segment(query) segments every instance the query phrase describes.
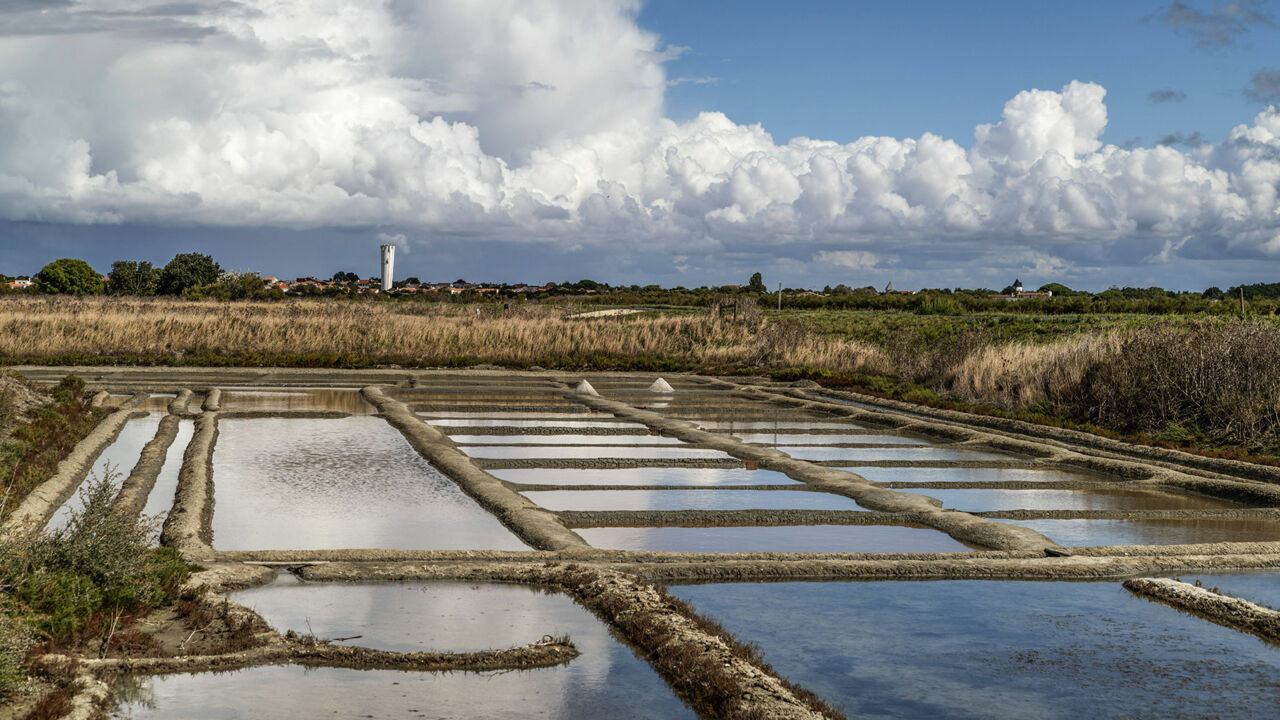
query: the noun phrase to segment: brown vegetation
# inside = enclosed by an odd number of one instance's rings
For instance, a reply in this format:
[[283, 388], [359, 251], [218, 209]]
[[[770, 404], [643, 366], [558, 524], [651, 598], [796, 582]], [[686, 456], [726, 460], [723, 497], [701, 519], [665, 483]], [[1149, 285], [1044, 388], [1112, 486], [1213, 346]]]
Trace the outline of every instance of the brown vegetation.
[[1272, 449], [1280, 435], [1280, 327], [1271, 322], [1207, 320], [1175, 325], [1148, 325], [1120, 333], [1081, 335], [1041, 345], [1015, 344], [980, 348], [963, 357], [937, 384], [947, 392], [964, 401], [1017, 410], [1031, 410], [1130, 433], [1142, 433], [1175, 442], [1220, 445], [1237, 445]]
[[828, 367], [845, 373], [887, 371], [882, 352], [863, 343], [819, 337], [784, 324], [749, 322], [720, 315], [640, 315], [614, 318], [566, 319], [564, 309], [548, 306], [525, 306], [506, 311], [434, 304], [329, 302], [300, 300], [281, 303], [231, 303], [103, 298], [25, 297], [5, 299], [0, 305], [0, 356], [31, 363], [115, 363], [207, 365], [266, 365], [359, 367], [393, 363], [411, 367], [460, 366], [489, 363], [513, 366], [680, 369], [779, 368], [800, 365]]

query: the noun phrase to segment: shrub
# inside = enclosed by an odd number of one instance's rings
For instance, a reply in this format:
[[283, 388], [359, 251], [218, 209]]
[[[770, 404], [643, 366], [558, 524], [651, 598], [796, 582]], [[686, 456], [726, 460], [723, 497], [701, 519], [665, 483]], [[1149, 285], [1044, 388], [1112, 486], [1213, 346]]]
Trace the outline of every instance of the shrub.
[[83, 260], [68, 258], [63, 258], [49, 263], [36, 275], [35, 279], [40, 290], [45, 293], [54, 294], [91, 295], [103, 294], [104, 288], [102, 276]]
[[10, 536], [0, 543], [0, 583], [13, 590], [15, 598], [36, 613], [31, 622], [48, 638], [60, 643], [78, 639], [82, 629], [93, 625], [92, 620], [103, 613], [131, 613], [173, 602], [190, 571], [173, 549], [149, 547], [158, 527], [155, 519], [118, 512], [113, 506], [118, 487], [114, 482], [116, 475], [109, 468], [102, 477], [92, 476], [81, 491], [83, 510], [73, 513], [66, 527], [37, 536]]
[[33, 643], [32, 630], [21, 620], [0, 612], [0, 699], [8, 696], [20, 687], [25, 680], [24, 664], [27, 654]]

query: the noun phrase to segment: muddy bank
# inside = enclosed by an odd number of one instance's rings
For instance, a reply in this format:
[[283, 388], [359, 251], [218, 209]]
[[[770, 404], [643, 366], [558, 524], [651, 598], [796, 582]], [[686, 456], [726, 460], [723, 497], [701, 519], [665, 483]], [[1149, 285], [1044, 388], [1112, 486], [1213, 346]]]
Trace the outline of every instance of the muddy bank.
[[1166, 578], [1136, 578], [1124, 581], [1123, 586], [1135, 594], [1161, 602], [1215, 623], [1257, 636], [1271, 643], [1280, 643], [1280, 612], [1242, 599], [1220, 594], [1205, 588]]
[[190, 389], [184, 388], [179, 390], [174, 399], [168, 405], [167, 409], [170, 414], [181, 415], [188, 413], [188, 406], [192, 398], [193, 394]]
[[[171, 657], [85, 659], [78, 661], [87, 669], [100, 676], [128, 673], [157, 674], [226, 671], [266, 664], [292, 663], [301, 665], [371, 670], [434, 671], [469, 671], [474, 672], [535, 669], [568, 663], [580, 655], [570, 641], [551, 638], [512, 648], [473, 652], [393, 652], [357, 646], [334, 645], [303, 636], [277, 636], [263, 645], [238, 652], [209, 655], [186, 655]], [[56, 661], [64, 656], [44, 656]]]
[[420, 455], [456, 483], [469, 495], [529, 545], [537, 549], [554, 550], [589, 547], [586, 542], [562, 524], [557, 517], [507, 487], [499, 480], [475, 465], [468, 456], [457, 449], [442, 433], [420, 420], [402, 403], [387, 396], [381, 388], [370, 386], [362, 391], [366, 400], [376, 407], [384, 419], [399, 431]]
[[212, 456], [217, 435], [218, 413], [203, 413], [195, 421], [193, 435], [184, 453], [174, 504], [163, 525], [160, 543], [173, 547], [190, 560], [195, 560], [213, 557], [211, 523], [213, 508]]
[[205, 412], [218, 412], [221, 408], [221, 389], [215, 387], [208, 390], [205, 396], [202, 407]]
[[30, 492], [4, 522], [2, 529], [5, 533], [39, 528], [44, 526], [62, 504], [73, 495], [89, 473], [96, 459], [118, 436], [127, 421], [133, 417], [135, 408], [147, 398], [144, 394], [138, 394], [125, 401], [120, 408], [106, 417], [60, 461], [55, 472], [50, 478]]
[[138, 461], [122, 484], [115, 501], [115, 508], [130, 515], [138, 515], [146, 505], [147, 499], [154, 486], [170, 447], [176, 438], [180, 421], [179, 416], [171, 414], [162, 419], [155, 435], [143, 448]]

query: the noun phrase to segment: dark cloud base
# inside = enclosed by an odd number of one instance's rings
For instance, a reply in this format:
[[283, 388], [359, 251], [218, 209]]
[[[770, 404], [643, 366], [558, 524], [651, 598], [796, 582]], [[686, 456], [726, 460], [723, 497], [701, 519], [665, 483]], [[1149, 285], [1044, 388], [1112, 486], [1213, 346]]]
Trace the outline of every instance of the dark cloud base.
[[[574, 281], [588, 277], [613, 284], [712, 285], [745, 283], [751, 272], [761, 271], [770, 285], [817, 287], [838, 284], [882, 286], [889, 281], [902, 288], [943, 287], [1003, 287], [1015, 274], [1031, 285], [1059, 281], [1076, 288], [1098, 291], [1114, 285], [1193, 290], [1244, 283], [1275, 282], [1280, 276], [1280, 261], [1175, 258], [1166, 262], [1136, 260], [1122, 267], [1108, 263], [1108, 253], [1080, 253], [1082, 246], [1063, 245], [1052, 257], [1062, 258], [1068, 269], [1037, 271], [1034, 261], [989, 262], [968, 249], [941, 243], [933, 250], [919, 246], [899, 255], [877, 250], [878, 265], [868, 269], [847, 269], [815, 261], [813, 247], [727, 252], [707, 248], [695, 255], [675, 257], [664, 254], [596, 245], [567, 250], [553, 244], [453, 237], [422, 238], [410, 235], [411, 249], [396, 256], [397, 278], [416, 276], [425, 281], [523, 282]], [[283, 277], [330, 276], [339, 269], [373, 277], [379, 272], [378, 235], [395, 229], [311, 229], [103, 226], [0, 222], [0, 274], [30, 275], [57, 257], [80, 257], [105, 274], [114, 260], [133, 259], [162, 264], [181, 251], [212, 254], [224, 267]], [[1010, 258], [1032, 249], [1008, 243], [1000, 246]], [[1156, 252], [1160, 242], [1152, 240], [1150, 250]]]

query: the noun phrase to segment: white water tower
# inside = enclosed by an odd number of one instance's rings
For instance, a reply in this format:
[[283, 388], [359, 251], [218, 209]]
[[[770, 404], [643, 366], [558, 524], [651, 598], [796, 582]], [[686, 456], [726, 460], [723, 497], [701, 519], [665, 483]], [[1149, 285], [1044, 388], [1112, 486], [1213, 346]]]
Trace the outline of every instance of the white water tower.
[[381, 291], [388, 292], [392, 289], [394, 257], [395, 246], [391, 244], [381, 245]]

